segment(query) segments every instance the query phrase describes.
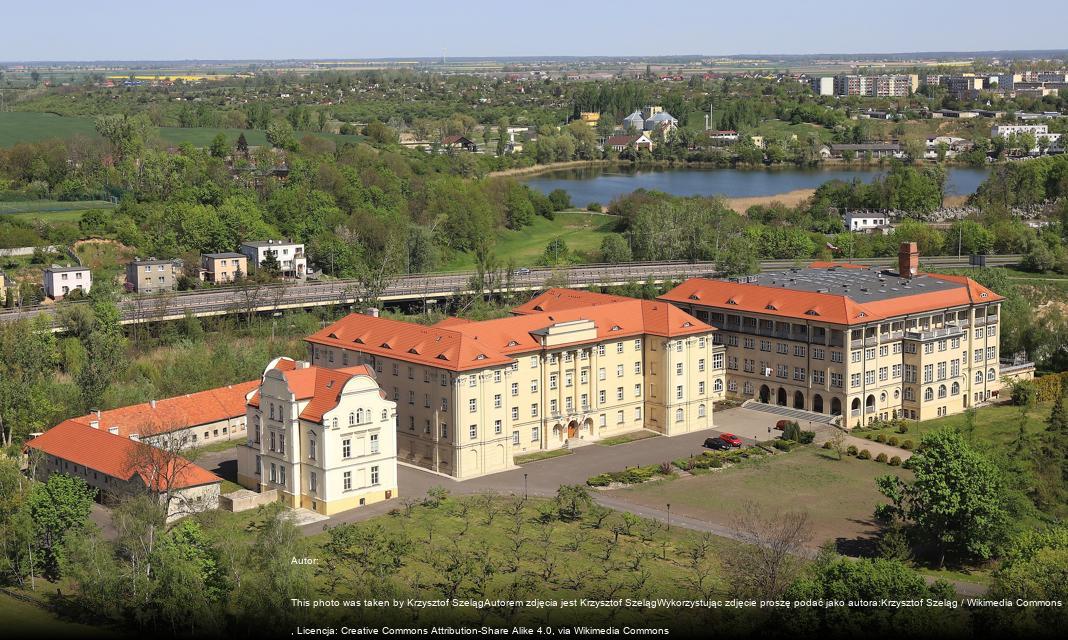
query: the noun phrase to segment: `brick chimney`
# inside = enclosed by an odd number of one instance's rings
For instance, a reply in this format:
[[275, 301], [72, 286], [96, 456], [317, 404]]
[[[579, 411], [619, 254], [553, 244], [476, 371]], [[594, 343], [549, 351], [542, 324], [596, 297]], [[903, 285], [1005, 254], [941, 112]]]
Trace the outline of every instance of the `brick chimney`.
[[899, 257], [899, 275], [904, 278], [911, 278], [918, 275], [919, 254], [916, 242], [904, 242], [900, 244], [898, 259]]

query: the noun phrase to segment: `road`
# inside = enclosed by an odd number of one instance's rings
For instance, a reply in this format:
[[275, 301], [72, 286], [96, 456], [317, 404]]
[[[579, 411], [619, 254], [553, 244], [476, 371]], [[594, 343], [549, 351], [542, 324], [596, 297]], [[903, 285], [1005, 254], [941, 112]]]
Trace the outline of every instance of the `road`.
[[[355, 280], [332, 280], [320, 282], [311, 281], [225, 287], [148, 296], [129, 296], [120, 303], [122, 322], [128, 324], [182, 318], [187, 312], [199, 317], [232, 313], [267, 312], [319, 306], [357, 304], [368, 297], [365, 287]], [[717, 272], [713, 262], [653, 262], [649, 263], [599, 264], [572, 267], [564, 269], [534, 268], [513, 274], [509, 289], [513, 291], [534, 291], [544, 289], [551, 279], [555, 285], [579, 288], [595, 285], [615, 285], [652, 280], [656, 282], [678, 281], [693, 277], [711, 277]], [[391, 281], [378, 296], [380, 302], [432, 301], [465, 293], [473, 293], [469, 285], [475, 272], [449, 272], [399, 276]], [[53, 319], [53, 326], [58, 326], [54, 304], [0, 311], [0, 322], [46, 315]], [[928, 268], [956, 268], [969, 266], [969, 257], [926, 257], [922, 263]], [[794, 260], [769, 260], [761, 262], [762, 271], [790, 269], [800, 263]], [[988, 266], [1001, 266], [1019, 263], [1020, 255], [987, 257]], [[855, 264], [890, 265], [892, 258], [853, 260]]]

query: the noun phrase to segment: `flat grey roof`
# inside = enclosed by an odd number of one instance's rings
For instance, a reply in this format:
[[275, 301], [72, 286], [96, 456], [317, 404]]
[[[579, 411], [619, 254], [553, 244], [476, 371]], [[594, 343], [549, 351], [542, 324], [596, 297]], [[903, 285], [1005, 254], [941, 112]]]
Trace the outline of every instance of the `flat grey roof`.
[[90, 269], [84, 266], [72, 266], [66, 267], [62, 266], [54, 265], [47, 268], [43, 271], [48, 272], [57, 273], [62, 272], [85, 271], [89, 271]]
[[771, 271], [751, 276], [729, 279], [735, 282], [746, 282], [762, 286], [846, 296], [859, 303], [881, 301], [925, 293], [954, 290], [965, 286], [959, 283], [941, 279], [932, 274], [921, 274], [910, 279], [901, 278], [896, 271], [836, 267], [822, 268], [807, 267], [782, 271]]
[[285, 240], [276, 240], [272, 241], [266, 240], [260, 241], [244, 241], [241, 246], [261, 247], [285, 245], [297, 245], [302, 243]]
[[150, 259], [132, 260], [129, 264], [141, 265], [150, 264], [173, 264], [181, 261], [178, 259], [154, 259]]
[[247, 258], [244, 254], [233, 252], [225, 252], [221, 253], [217, 253], [203, 254], [204, 257], [213, 258]]

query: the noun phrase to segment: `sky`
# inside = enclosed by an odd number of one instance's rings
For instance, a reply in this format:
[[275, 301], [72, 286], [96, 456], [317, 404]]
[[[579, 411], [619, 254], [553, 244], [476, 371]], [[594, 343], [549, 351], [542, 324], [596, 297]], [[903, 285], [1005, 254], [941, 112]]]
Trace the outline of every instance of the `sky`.
[[1002, 1], [903, 0], [887, 3], [830, 0], [648, 0], [643, 1], [509, 0], [284, 0], [181, 0], [165, 2], [158, 0], [38, 0], [6, 3], [0, 15], [0, 61], [139, 60], [325, 59], [418, 57], [620, 56], [849, 53], [889, 53], [923, 51], [973, 51], [1068, 48], [1068, 1], [1030, 0], [1020, 13]]

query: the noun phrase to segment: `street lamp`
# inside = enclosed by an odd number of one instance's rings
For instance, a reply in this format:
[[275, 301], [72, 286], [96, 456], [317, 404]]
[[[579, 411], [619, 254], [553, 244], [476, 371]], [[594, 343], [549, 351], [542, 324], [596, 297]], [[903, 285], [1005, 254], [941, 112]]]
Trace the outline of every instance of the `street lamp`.
[[527, 499], [528, 495], [527, 485], [528, 473], [523, 473], [524, 479], [524, 498]]
[[671, 504], [667, 502], [667, 526], [670, 531], [671, 525], [671, 514], [670, 510], [671, 508]]

